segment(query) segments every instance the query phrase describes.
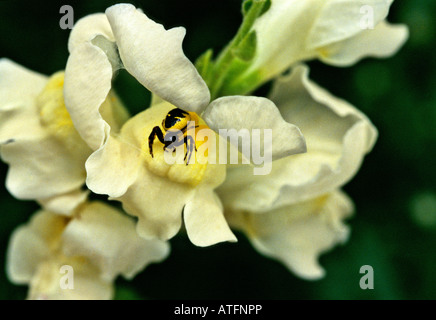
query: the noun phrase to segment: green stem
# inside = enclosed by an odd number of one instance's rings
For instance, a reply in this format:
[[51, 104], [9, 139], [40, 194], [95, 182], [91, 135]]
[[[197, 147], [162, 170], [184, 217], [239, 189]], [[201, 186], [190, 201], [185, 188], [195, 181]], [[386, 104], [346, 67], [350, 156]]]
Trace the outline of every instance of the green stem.
[[238, 47], [243, 39], [250, 31], [256, 19], [262, 14], [266, 0], [254, 0], [250, 8], [246, 14], [245, 13], [244, 19], [236, 35], [231, 41], [221, 52], [217, 58], [213, 70], [213, 74], [219, 75], [211, 80], [210, 87], [211, 94], [212, 100], [216, 98], [222, 86], [234, 58], [233, 50]]

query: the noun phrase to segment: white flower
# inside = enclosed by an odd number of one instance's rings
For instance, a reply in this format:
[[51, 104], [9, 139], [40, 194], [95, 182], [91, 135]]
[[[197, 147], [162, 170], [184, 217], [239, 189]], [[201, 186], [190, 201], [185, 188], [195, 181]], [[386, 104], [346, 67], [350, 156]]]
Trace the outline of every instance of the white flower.
[[[85, 181], [84, 163], [91, 152], [90, 148], [84, 143], [76, 131], [65, 107], [63, 96], [63, 87], [64, 77], [63, 72], [59, 72], [50, 77], [45, 76], [28, 70], [7, 59], [2, 58], [0, 62], [0, 142], [2, 159], [10, 165], [6, 181], [6, 187], [16, 198], [36, 200], [49, 210], [68, 215], [81, 203], [85, 200], [87, 193], [80, 190]], [[110, 103], [105, 103], [106, 115], [114, 108], [120, 109], [123, 107]], [[117, 122], [110, 117], [108, 119], [117, 129]]]
[[367, 56], [382, 57], [387, 57], [395, 54], [404, 43], [408, 36], [408, 30], [406, 26], [389, 24], [386, 20], [392, 0], [271, 0], [271, 5], [268, 11], [255, 21], [252, 30], [256, 32], [257, 38], [256, 54], [252, 63], [246, 73], [259, 72], [262, 79], [267, 80], [279, 74], [298, 62], [314, 59], [319, 59], [325, 63], [337, 66], [348, 66]]
[[344, 243], [348, 240], [349, 229], [342, 221], [352, 213], [353, 207], [351, 200], [342, 192], [336, 190], [323, 196], [278, 208], [262, 213], [255, 213], [247, 211], [233, 211], [229, 209], [226, 216], [231, 226], [244, 232], [256, 250], [264, 255], [282, 262], [288, 269], [303, 279], [315, 280], [324, 276], [325, 272], [318, 262], [319, 255], [332, 249], [335, 245]]
[[366, 154], [370, 152], [375, 143], [378, 134], [376, 129], [365, 115], [345, 101], [333, 96], [308, 78], [309, 68], [303, 65], [299, 65], [294, 68], [291, 73], [276, 80], [269, 98], [276, 104], [285, 121], [292, 122], [300, 128], [306, 140], [307, 152], [283, 158], [273, 162], [272, 171], [269, 175], [261, 176], [255, 176], [249, 173], [249, 168], [242, 166], [228, 169], [226, 182], [219, 189], [219, 193], [231, 207], [241, 210], [260, 211], [298, 202], [317, 197], [330, 192], [348, 182], [358, 171]]
[[294, 68], [291, 73], [276, 80], [270, 98], [277, 106], [286, 121], [292, 121], [301, 129], [306, 139], [307, 153], [294, 155], [274, 161], [271, 174], [264, 176], [254, 176], [249, 174], [246, 167], [242, 166], [230, 168], [227, 173], [227, 179], [217, 190], [226, 210], [226, 216], [231, 224], [245, 231], [255, 247], [261, 252], [284, 262], [289, 269], [304, 278], [315, 279], [323, 276], [323, 271], [317, 261], [318, 256], [338, 242], [344, 242], [347, 238], [347, 229], [341, 221], [351, 213], [352, 205], [350, 201], [339, 189], [353, 177], [359, 169], [366, 154], [372, 149], [377, 137], [377, 131], [368, 118], [348, 103], [335, 97], [308, 79], [308, 67], [300, 65]]
[[[25, 284], [29, 285], [28, 299], [48, 299], [52, 300], [79, 299], [109, 299], [113, 297], [113, 283], [117, 276], [121, 275], [128, 279], [132, 278], [149, 264], [160, 261], [166, 258], [169, 252], [169, 244], [156, 240], [148, 241], [136, 236], [134, 222], [117, 210], [103, 203], [97, 202], [86, 203], [80, 207], [73, 218], [68, 218], [43, 210], [36, 213], [28, 224], [17, 228], [11, 238], [8, 250], [7, 261], [7, 273], [10, 280], [17, 284]], [[66, 276], [61, 266], [71, 267], [69, 278], [71, 287], [62, 286], [65, 282], [62, 278]]]
[[[138, 218], [138, 233], [145, 238], [169, 239], [177, 233], [182, 224], [182, 212], [188, 236], [193, 243], [199, 246], [205, 246], [224, 241], [237, 241], [224, 218], [221, 203], [213, 190], [225, 180], [226, 166], [212, 163], [176, 164], [170, 165], [164, 161], [163, 144], [157, 140], [152, 144], [155, 155], [151, 155], [149, 148], [149, 137], [156, 126], [163, 132], [162, 123], [169, 111], [176, 107], [191, 112], [190, 116], [202, 128], [220, 129], [229, 128], [238, 130], [242, 128], [273, 129], [272, 157], [277, 158], [305, 151], [304, 141], [298, 128], [283, 120], [275, 105], [266, 98], [237, 96], [220, 98], [209, 103], [210, 95], [208, 88], [191, 63], [183, 54], [182, 43], [185, 32], [183, 28], [165, 29], [131, 5], [121, 4], [107, 8], [106, 14], [88, 16], [78, 22], [70, 37], [70, 55], [66, 69], [65, 86], [66, 106], [79, 133], [94, 151], [86, 163], [88, 188], [97, 193], [109, 195], [113, 199], [121, 201], [125, 210]], [[126, 122], [119, 134], [115, 134], [99, 113], [100, 104], [105, 98], [111, 87], [111, 82], [114, 72], [122, 66], [155, 95], [152, 107], [140, 113]], [[198, 149], [203, 142], [195, 141]]]

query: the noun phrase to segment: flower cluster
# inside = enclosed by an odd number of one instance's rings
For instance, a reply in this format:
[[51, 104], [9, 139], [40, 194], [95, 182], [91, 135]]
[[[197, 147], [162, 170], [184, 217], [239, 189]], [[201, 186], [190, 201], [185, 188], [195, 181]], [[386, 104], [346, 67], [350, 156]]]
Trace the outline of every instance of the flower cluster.
[[[117, 4], [100, 13], [89, 15], [78, 21], [71, 32], [68, 44], [69, 56], [65, 69], [48, 77], [28, 70], [5, 58], [0, 60], [0, 149], [2, 158], [9, 166], [6, 187], [17, 198], [37, 201], [42, 207], [27, 225], [19, 227], [12, 235], [8, 252], [7, 269], [10, 280], [18, 284], [29, 284], [29, 299], [109, 299], [113, 297], [113, 282], [119, 274], [130, 279], [150, 263], [162, 261], [169, 253], [168, 241], [183, 229], [194, 246], [208, 246], [227, 241], [237, 242], [235, 231], [245, 234], [260, 253], [278, 260], [301, 278], [318, 280], [325, 272], [317, 262], [320, 254], [347, 240], [349, 231], [344, 221], [353, 211], [352, 201], [341, 189], [358, 171], [366, 154], [372, 150], [377, 138], [377, 130], [366, 116], [347, 102], [334, 96], [310, 80], [307, 60], [318, 59], [331, 65], [348, 66], [367, 56], [385, 57], [394, 54], [407, 39], [407, 27], [388, 24], [386, 19], [392, 0], [305, 0], [246, 0], [243, 4], [244, 21], [233, 41], [213, 60], [211, 51], [207, 51], [194, 66], [181, 49], [186, 29], [179, 27], [167, 30], [131, 4]], [[120, 69], [124, 69], [153, 94], [152, 103], [132, 117], [111, 86]], [[362, 29], [360, 9], [364, 4], [374, 8], [374, 29]], [[70, 266], [74, 271], [74, 288], [63, 289], [62, 266]], [[249, 96], [255, 89], [272, 80], [272, 88], [268, 97]], [[253, 153], [264, 154], [264, 165], [271, 168], [262, 174], [254, 174], [260, 165]], [[93, 193], [108, 196], [108, 202], [90, 200]], [[167, 161], [181, 147], [182, 161]], [[236, 132], [236, 138], [225, 136], [222, 132]]]

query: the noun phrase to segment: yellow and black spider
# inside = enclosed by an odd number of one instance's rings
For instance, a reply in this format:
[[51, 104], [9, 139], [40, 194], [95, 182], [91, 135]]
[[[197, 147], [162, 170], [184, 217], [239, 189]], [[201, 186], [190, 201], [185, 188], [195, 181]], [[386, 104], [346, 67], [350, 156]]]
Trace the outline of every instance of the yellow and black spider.
[[155, 126], [149, 136], [149, 148], [151, 156], [154, 157], [153, 152], [153, 144], [156, 137], [164, 145], [163, 150], [167, 150], [174, 151], [176, 147], [186, 144], [187, 150], [184, 159], [188, 165], [194, 149], [196, 150], [195, 140], [193, 136], [188, 134], [188, 131], [194, 130], [198, 127], [199, 119], [196, 113], [185, 111], [179, 108], [176, 108], [169, 111], [162, 123], [163, 133], [159, 126]]

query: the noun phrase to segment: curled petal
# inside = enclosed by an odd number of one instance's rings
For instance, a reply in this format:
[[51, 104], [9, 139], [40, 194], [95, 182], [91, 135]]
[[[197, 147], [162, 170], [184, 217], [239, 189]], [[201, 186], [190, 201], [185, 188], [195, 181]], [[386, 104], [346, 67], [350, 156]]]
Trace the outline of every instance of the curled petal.
[[[236, 131], [247, 130], [251, 134], [250, 147], [253, 143], [257, 143], [252, 136], [253, 130], [260, 130], [260, 153], [264, 155], [267, 150], [271, 153], [273, 159], [278, 159], [292, 154], [301, 153], [306, 151], [306, 147], [304, 138], [298, 127], [284, 120], [275, 104], [266, 98], [260, 97], [231, 96], [216, 99], [206, 109], [202, 116], [210, 128], [221, 134], [220, 130], [226, 130], [235, 129]], [[265, 130], [271, 130], [271, 141], [266, 141], [264, 136]], [[243, 143], [238, 143], [238, 147], [242, 152]]]
[[50, 198], [38, 199], [38, 201], [44, 209], [53, 212], [67, 216], [72, 216], [77, 208], [86, 201], [89, 194], [89, 190], [84, 191], [77, 189], [70, 192], [51, 197]]
[[108, 137], [103, 145], [90, 156], [86, 163], [87, 178], [86, 182], [88, 187], [95, 193], [108, 195], [113, 198], [121, 197], [127, 190], [138, 178], [139, 167], [146, 165], [143, 163], [144, 151], [143, 151], [145, 145], [149, 157], [148, 146], [148, 136], [154, 126], [158, 124], [173, 107], [167, 103], [146, 110], [138, 114], [125, 123], [120, 133]]
[[[85, 260], [72, 258], [68, 259], [57, 257], [45, 261], [39, 265], [37, 270], [31, 281], [27, 299], [30, 300], [108, 300], [113, 298], [114, 292], [113, 284], [101, 278], [99, 270]], [[72, 287], [62, 288], [61, 285], [67, 285], [72, 280]], [[68, 275], [71, 279], [67, 279]]]
[[86, 16], [75, 23], [74, 27], [71, 32], [68, 41], [68, 49], [70, 53], [74, 51], [76, 47], [77, 47], [87, 42], [91, 42], [94, 38], [98, 36], [102, 36], [111, 41], [114, 41], [114, 36], [111, 29], [109, 22], [105, 14], [101, 13], [97, 13]]
[[116, 43], [108, 20], [105, 14], [93, 14], [79, 20], [76, 24], [71, 33], [68, 44], [70, 53], [65, 72], [65, 104], [79, 133], [89, 146], [94, 150], [102, 146], [110, 131], [118, 132], [120, 126], [128, 119], [128, 114], [114, 93], [110, 91], [113, 74], [122, 67]]
[[117, 210], [103, 203], [97, 202], [93, 202], [85, 206], [80, 212], [78, 218], [72, 220], [67, 226], [62, 236], [64, 253], [69, 256], [82, 256], [87, 257], [89, 261], [97, 266], [102, 273], [101, 276], [108, 281], [114, 280], [117, 275], [121, 274], [127, 278], [131, 278], [151, 263], [163, 260], [169, 254], [169, 248], [168, 244], [157, 240], [148, 241], [141, 238], [136, 234], [134, 221]]
[[207, 86], [193, 65], [183, 53], [182, 42], [185, 35], [185, 29], [180, 27], [167, 30], [161, 25], [151, 20], [143, 13], [130, 4], [120, 4], [107, 8], [106, 13], [115, 36], [121, 59], [126, 70], [131, 74], [144, 86], [165, 100], [185, 110], [200, 112], [210, 102], [210, 94]]
[[[33, 139], [19, 140], [1, 146], [2, 158], [9, 166], [6, 182], [7, 189], [15, 196], [20, 199], [43, 199], [69, 192], [82, 186], [85, 180], [85, 171], [83, 167], [75, 164], [77, 159], [73, 162], [74, 156], [69, 149], [64, 146], [63, 143], [50, 136], [46, 136]], [[84, 160], [81, 162], [79, 160], [76, 162], [84, 164]]]
[[348, 66], [355, 63], [364, 57], [370, 56], [377, 57], [388, 57], [396, 53], [402, 46], [408, 37], [408, 28], [404, 25], [392, 25], [382, 20], [374, 29], [369, 29], [362, 32], [354, 37], [324, 47], [319, 50], [321, 60], [329, 64], [339, 66]]
[[36, 98], [44, 88], [48, 80], [46, 76], [36, 73], [25, 68], [6, 58], [0, 59], [0, 143], [6, 143], [22, 137], [29, 137], [37, 135], [36, 131], [40, 131], [40, 124], [38, 120], [36, 102]]
[[349, 216], [353, 209], [352, 203], [346, 195], [338, 190], [329, 194], [311, 200], [280, 208], [262, 214], [250, 213], [230, 213], [229, 220], [234, 222], [237, 226], [245, 232], [253, 245], [259, 252], [269, 257], [276, 259], [284, 264], [291, 271], [302, 278], [310, 280], [315, 280], [323, 277], [325, 272], [318, 262], [319, 255], [331, 249], [336, 245], [346, 242], [349, 234], [349, 230], [342, 220]]
[[348, 103], [333, 96], [308, 79], [308, 68], [300, 65], [288, 76], [276, 81], [271, 98], [278, 106], [284, 119], [295, 123], [301, 130], [305, 137], [307, 145], [307, 153], [286, 157], [272, 163], [272, 170], [269, 175], [261, 176], [250, 175], [247, 168], [242, 167], [234, 168], [228, 171], [228, 178], [218, 191], [224, 202], [231, 207], [253, 211], [263, 211], [267, 209], [298, 202], [325, 194], [343, 185], [353, 177], [361, 166], [364, 156], [372, 149], [377, 137], [377, 131], [367, 117]]
[[385, 19], [388, 14], [390, 6], [394, 0], [355, 0], [351, 1], [345, 0], [331, 0], [323, 1], [323, 6], [312, 27], [307, 39], [307, 45], [308, 49], [313, 49], [325, 46], [329, 44], [350, 38], [362, 32], [363, 29], [362, 22], [365, 17], [362, 11], [365, 13], [366, 11], [361, 9], [369, 8], [373, 14], [372, 18], [375, 25]]
[[304, 1], [294, 0], [272, 0], [268, 11], [255, 21], [253, 28], [257, 36], [256, 54], [253, 62], [245, 74], [246, 77], [255, 76], [267, 80], [272, 79], [296, 63], [317, 58], [334, 65], [348, 65], [367, 55], [385, 56], [396, 51], [404, 42], [404, 31], [397, 31], [394, 38], [388, 37], [394, 33], [392, 30], [383, 34], [387, 43], [380, 43], [380, 36], [368, 30], [368, 25], [377, 27], [386, 18], [393, 0], [308, 0]]
[[88, 158], [86, 165], [87, 176], [86, 181], [87, 186], [94, 192], [100, 194], [106, 194], [114, 198], [122, 196], [137, 178], [137, 170], [140, 160], [140, 152], [124, 141], [111, 136], [107, 139], [105, 143]]
[[63, 83], [63, 73], [59, 72], [48, 78], [30, 71], [6, 59], [2, 59], [0, 67], [0, 144], [2, 159], [10, 166], [6, 180], [6, 187], [16, 198], [51, 202], [55, 197], [68, 198], [68, 204], [57, 200], [56, 212], [64, 214], [71, 214], [70, 209], [82, 201], [79, 197], [74, 200], [66, 195], [73, 192], [79, 192], [79, 188], [83, 185], [85, 176], [83, 168], [84, 162], [90, 151], [80, 138], [74, 128], [63, 103], [62, 87]]
[[140, 236], [146, 239], [154, 239], [167, 240], [173, 237], [180, 229], [182, 221], [181, 217], [183, 208], [188, 199], [192, 197], [194, 190], [182, 184], [175, 183], [164, 177], [157, 176], [147, 170], [144, 166], [140, 166], [136, 181], [132, 184], [124, 195], [115, 199], [123, 202], [123, 208], [131, 215], [138, 217], [137, 231]]
[[112, 72], [112, 66], [103, 50], [92, 44], [87, 42], [76, 47], [70, 55], [66, 66], [64, 87], [65, 103], [72, 120], [78, 132], [86, 143], [94, 150], [98, 149], [102, 145], [109, 134], [110, 130], [108, 123], [104, 120], [99, 111], [100, 107], [106, 99], [111, 88]]
[[46, 211], [38, 211], [32, 218], [29, 224], [24, 225], [17, 228], [12, 235], [9, 244], [7, 252], [7, 259], [6, 268], [9, 279], [13, 282], [19, 284], [28, 284], [36, 272], [39, 264], [51, 257], [52, 249], [57, 246], [57, 242], [66, 224], [66, 220], [62, 216], [56, 215]]
[[230, 229], [223, 215], [223, 209], [219, 199], [211, 189], [206, 188], [202, 188], [197, 190], [193, 198], [186, 205], [184, 209], [184, 220], [188, 236], [192, 243], [198, 246], [208, 246], [225, 241], [236, 242], [237, 240], [235, 236]]
[[306, 49], [305, 44], [308, 34], [322, 6], [319, 1], [279, 0], [273, 0], [268, 11], [255, 21], [253, 28], [257, 36], [257, 41], [256, 54], [250, 70], [261, 70], [262, 75], [265, 79], [269, 79], [279, 74], [298, 61], [314, 58], [313, 52]]

